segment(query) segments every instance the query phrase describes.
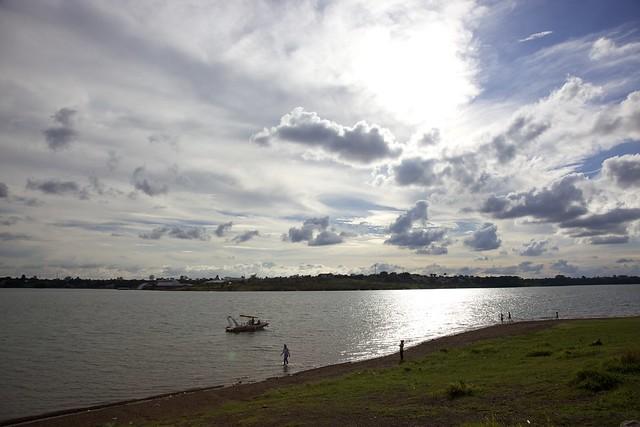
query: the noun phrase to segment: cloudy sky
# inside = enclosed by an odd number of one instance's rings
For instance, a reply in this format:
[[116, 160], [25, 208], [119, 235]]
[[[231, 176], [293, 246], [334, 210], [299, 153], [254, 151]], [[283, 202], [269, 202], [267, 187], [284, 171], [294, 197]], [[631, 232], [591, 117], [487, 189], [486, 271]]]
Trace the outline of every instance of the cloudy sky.
[[0, 1], [0, 275], [111, 277], [250, 275], [266, 276], [321, 273], [371, 273], [375, 270], [484, 275], [515, 274], [524, 276], [640, 274], [640, 3], [636, 1], [324, 1], [22, 1]]

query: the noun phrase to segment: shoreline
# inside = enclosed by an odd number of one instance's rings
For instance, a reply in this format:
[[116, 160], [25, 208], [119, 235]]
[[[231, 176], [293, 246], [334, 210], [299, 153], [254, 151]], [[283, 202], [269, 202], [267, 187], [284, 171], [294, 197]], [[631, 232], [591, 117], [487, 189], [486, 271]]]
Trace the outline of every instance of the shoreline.
[[466, 289], [497, 289], [530, 288], [566, 287], [585, 286], [640, 286], [640, 281], [633, 280], [628, 282], [617, 283], [613, 282], [595, 283], [586, 282], [570, 283], [548, 283], [550, 282], [527, 284], [502, 284], [494, 285], [478, 283], [464, 286], [455, 285], [431, 286], [422, 287], [416, 286], [394, 286], [399, 283], [391, 282], [392, 286], [360, 286], [343, 288], [337, 287], [297, 288], [272, 288], [268, 287], [246, 288], [202, 288], [186, 286], [171, 288], [148, 288], [142, 289], [123, 287], [76, 287], [54, 286], [48, 287], [26, 286], [0, 286], [0, 289], [19, 290], [90, 290], [113, 291], [117, 290], [138, 291], [173, 292], [288, 292], [341, 292], [407, 290], [443, 290]]
[[[0, 421], [0, 426], [83, 426], [104, 424], [108, 422], [129, 423], [130, 421], [143, 419], [147, 422], [175, 417], [220, 405], [233, 400], [245, 401], [270, 390], [289, 385], [323, 380], [362, 370], [383, 368], [397, 366], [399, 356], [397, 352], [389, 355], [353, 362], [347, 362], [310, 369], [283, 376], [271, 377], [261, 381], [195, 388], [141, 398], [57, 411], [36, 415], [16, 418]], [[442, 349], [460, 347], [482, 340], [531, 333], [551, 327], [560, 323], [587, 320], [579, 317], [578, 319], [551, 319], [513, 322], [482, 327], [425, 341], [404, 349], [405, 361], [415, 360]]]

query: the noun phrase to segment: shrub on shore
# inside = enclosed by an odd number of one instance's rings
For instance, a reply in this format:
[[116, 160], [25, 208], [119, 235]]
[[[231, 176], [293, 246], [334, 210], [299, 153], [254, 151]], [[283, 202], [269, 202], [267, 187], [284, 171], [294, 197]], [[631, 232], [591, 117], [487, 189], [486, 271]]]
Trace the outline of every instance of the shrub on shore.
[[617, 359], [616, 359], [609, 364], [608, 370], [624, 374], [640, 373], [640, 350], [627, 350]]
[[452, 400], [458, 398], [472, 395], [474, 391], [471, 386], [462, 381], [458, 381], [449, 385], [446, 390], [446, 394], [448, 398]]
[[606, 372], [593, 369], [583, 369], [577, 373], [574, 382], [579, 388], [594, 392], [610, 390], [617, 386], [621, 382], [618, 378]]
[[526, 354], [527, 357], [542, 357], [551, 356], [552, 354], [552, 352], [550, 351], [542, 350], [540, 351], [532, 351]]

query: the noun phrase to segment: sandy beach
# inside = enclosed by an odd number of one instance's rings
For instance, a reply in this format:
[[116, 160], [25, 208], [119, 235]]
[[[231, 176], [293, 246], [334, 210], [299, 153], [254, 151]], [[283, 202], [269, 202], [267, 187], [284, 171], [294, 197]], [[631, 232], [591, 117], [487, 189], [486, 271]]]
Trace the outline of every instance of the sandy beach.
[[[107, 423], [129, 424], [152, 423], [196, 414], [232, 400], [238, 401], [249, 400], [272, 389], [293, 384], [301, 384], [339, 376], [359, 370], [390, 367], [398, 364], [399, 358], [398, 353], [386, 356], [357, 362], [332, 365], [253, 383], [237, 384], [226, 387], [218, 387], [184, 391], [140, 400], [121, 402], [102, 406], [57, 412], [42, 416], [25, 418], [2, 422], [1, 425], [44, 426], [98, 426]], [[481, 340], [533, 332], [550, 327], [559, 322], [546, 320], [520, 322], [500, 324], [427, 341], [405, 349], [405, 360], [409, 361], [421, 358], [430, 353], [443, 349], [463, 346]]]

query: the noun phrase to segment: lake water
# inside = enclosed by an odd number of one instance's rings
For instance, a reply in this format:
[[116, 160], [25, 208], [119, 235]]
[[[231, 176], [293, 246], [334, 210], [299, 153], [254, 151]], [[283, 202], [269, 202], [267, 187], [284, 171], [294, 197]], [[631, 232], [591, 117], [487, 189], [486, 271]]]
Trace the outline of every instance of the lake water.
[[[405, 339], [408, 347], [425, 340], [499, 322], [499, 313], [510, 311], [515, 320], [552, 318], [558, 310], [561, 317], [599, 317], [640, 315], [640, 285], [559, 287], [331, 292], [258, 292], [246, 293], [77, 290], [0, 289], [0, 420], [153, 395], [192, 388], [253, 381], [336, 363], [370, 358], [395, 352], [400, 339]], [[272, 323], [263, 333], [225, 334], [226, 316], [253, 313]], [[284, 343], [291, 349], [290, 370], [282, 371], [280, 352]]]

